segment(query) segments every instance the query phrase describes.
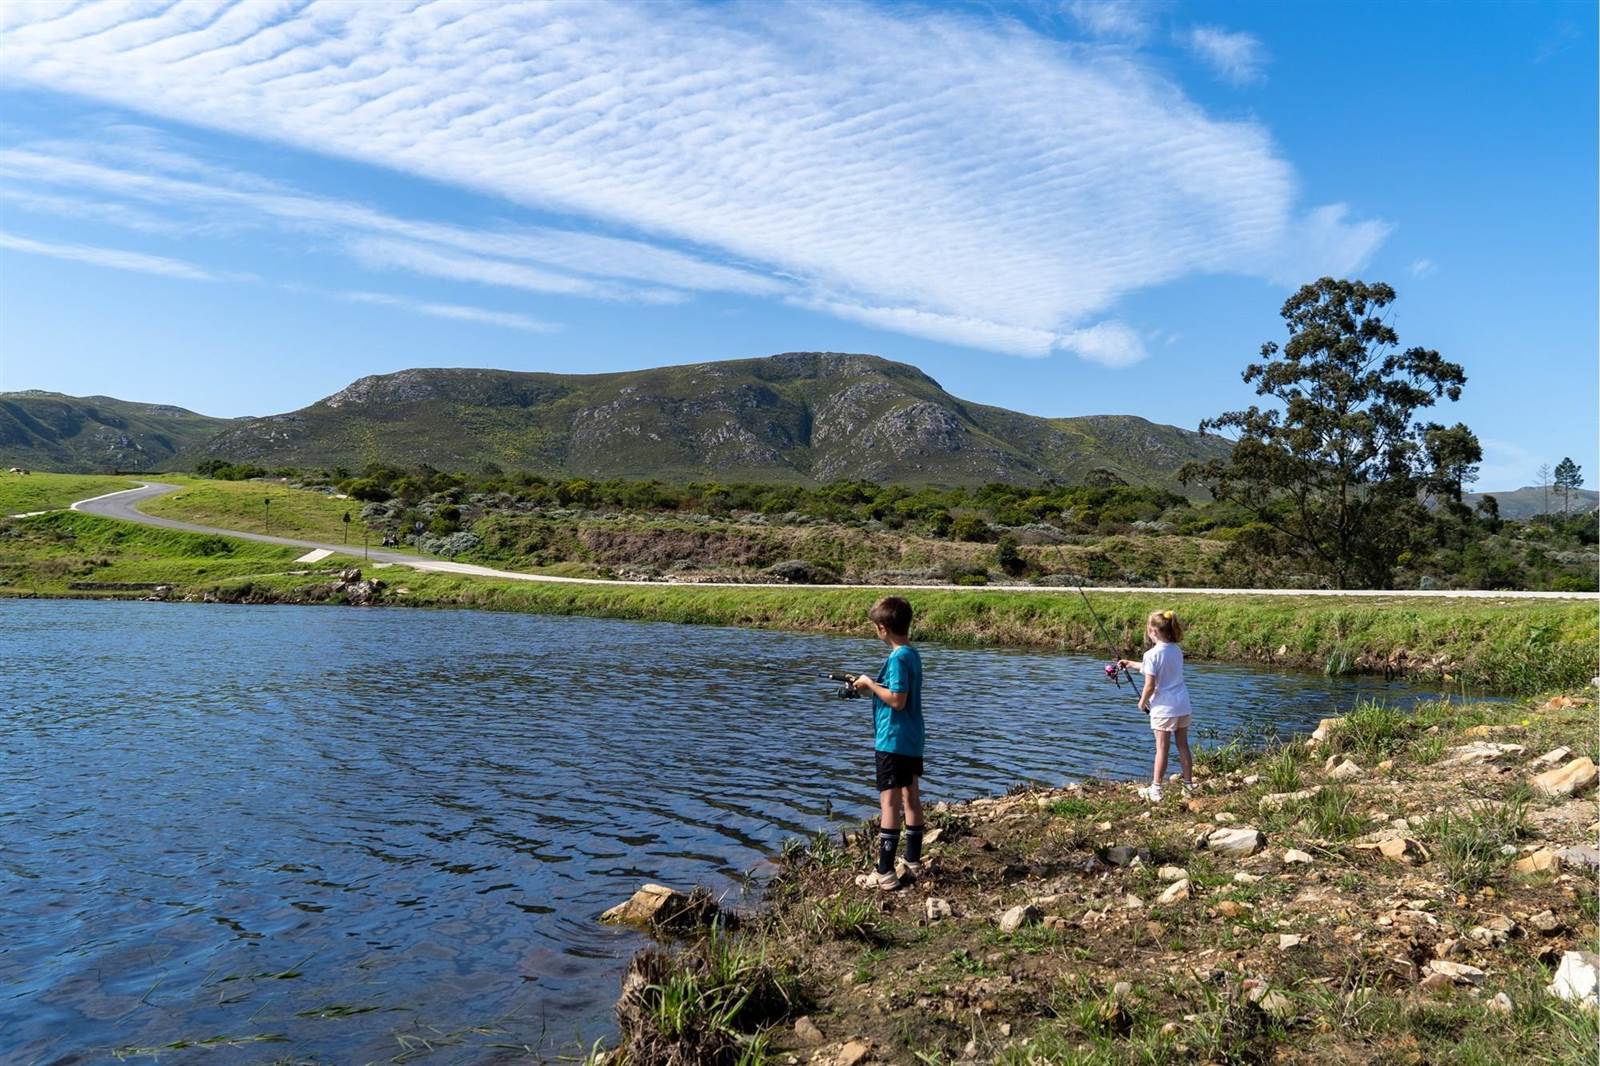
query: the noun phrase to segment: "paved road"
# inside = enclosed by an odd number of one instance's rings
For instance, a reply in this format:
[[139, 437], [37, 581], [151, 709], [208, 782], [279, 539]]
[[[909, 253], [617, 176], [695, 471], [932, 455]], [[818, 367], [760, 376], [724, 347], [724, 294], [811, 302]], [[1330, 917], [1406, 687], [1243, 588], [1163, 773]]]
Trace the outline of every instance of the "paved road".
[[[149, 481], [134, 489], [116, 492], [73, 503], [72, 510], [158, 527], [198, 533], [216, 534], [311, 550], [320, 549], [347, 556], [358, 555], [360, 550], [343, 545], [230, 530], [149, 515], [137, 509], [139, 502], [177, 490], [182, 486]], [[1493, 592], [1466, 590], [1346, 591], [1318, 590], [1205, 589], [1129, 587], [1094, 587], [1097, 592], [1268, 596], [1493, 599], [1577, 599], [1600, 600], [1600, 594], [1575, 592]], [[523, 573], [371, 548], [367, 556], [371, 561], [403, 565], [418, 570], [523, 581], [567, 584], [663, 586], [659, 582], [575, 578]], [[1073, 593], [1071, 586], [991, 585], [962, 588], [970, 592], [1013, 591]], [[685, 587], [796, 588], [786, 583], [706, 583]], [[897, 586], [897, 588], [950, 590], [948, 585]], [[877, 589], [884, 586], [844, 585], [827, 587]]]

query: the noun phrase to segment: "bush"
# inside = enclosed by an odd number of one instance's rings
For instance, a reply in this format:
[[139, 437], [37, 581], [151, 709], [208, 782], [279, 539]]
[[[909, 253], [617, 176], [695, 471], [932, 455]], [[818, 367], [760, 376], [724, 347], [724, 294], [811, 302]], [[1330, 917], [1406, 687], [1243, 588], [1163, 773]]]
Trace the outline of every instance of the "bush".
[[950, 533], [955, 539], [978, 543], [984, 543], [993, 540], [993, 531], [987, 522], [979, 515], [968, 513], [954, 520]]
[[996, 555], [997, 567], [1013, 578], [1020, 576], [1028, 569], [1027, 561], [1020, 551], [1017, 540], [1009, 534], [1001, 537], [998, 544]]

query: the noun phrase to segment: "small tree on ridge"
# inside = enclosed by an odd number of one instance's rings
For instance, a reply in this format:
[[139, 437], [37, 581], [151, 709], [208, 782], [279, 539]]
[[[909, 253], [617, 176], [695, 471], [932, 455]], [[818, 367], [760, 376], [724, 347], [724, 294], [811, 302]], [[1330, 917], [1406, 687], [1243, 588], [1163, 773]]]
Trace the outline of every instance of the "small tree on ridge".
[[1245, 507], [1292, 552], [1339, 587], [1390, 587], [1400, 555], [1433, 534], [1435, 522], [1424, 501], [1454, 513], [1482, 455], [1478, 440], [1464, 424], [1449, 427], [1412, 421], [1416, 413], [1443, 398], [1458, 399], [1466, 379], [1462, 367], [1425, 348], [1398, 349], [1398, 336], [1382, 315], [1396, 294], [1388, 284], [1323, 278], [1298, 290], [1280, 309], [1290, 335], [1283, 347], [1272, 341], [1261, 347], [1262, 361], [1247, 365], [1242, 378], [1274, 405], [1228, 412], [1201, 423], [1201, 431], [1230, 430], [1237, 436], [1230, 457], [1184, 467], [1181, 477], [1205, 484], [1215, 498]]

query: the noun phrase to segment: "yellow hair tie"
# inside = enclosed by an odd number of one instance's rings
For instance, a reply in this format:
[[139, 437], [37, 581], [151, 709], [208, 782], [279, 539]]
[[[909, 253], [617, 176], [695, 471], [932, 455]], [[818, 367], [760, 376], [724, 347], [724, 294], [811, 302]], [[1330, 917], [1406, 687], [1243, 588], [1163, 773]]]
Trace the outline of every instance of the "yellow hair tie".
[[1162, 617], [1167, 620], [1171, 620], [1173, 617], [1173, 612], [1170, 610], [1166, 610], [1162, 612]]

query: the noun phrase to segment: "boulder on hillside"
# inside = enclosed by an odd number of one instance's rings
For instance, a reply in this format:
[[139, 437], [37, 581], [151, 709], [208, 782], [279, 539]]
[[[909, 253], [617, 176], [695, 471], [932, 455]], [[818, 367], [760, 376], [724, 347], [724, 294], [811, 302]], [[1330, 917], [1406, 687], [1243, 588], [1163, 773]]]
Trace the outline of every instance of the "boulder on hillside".
[[792, 559], [779, 562], [767, 568], [763, 573], [768, 577], [793, 584], [821, 585], [826, 584], [839, 584], [841, 580], [839, 575], [829, 568], [797, 559]]

